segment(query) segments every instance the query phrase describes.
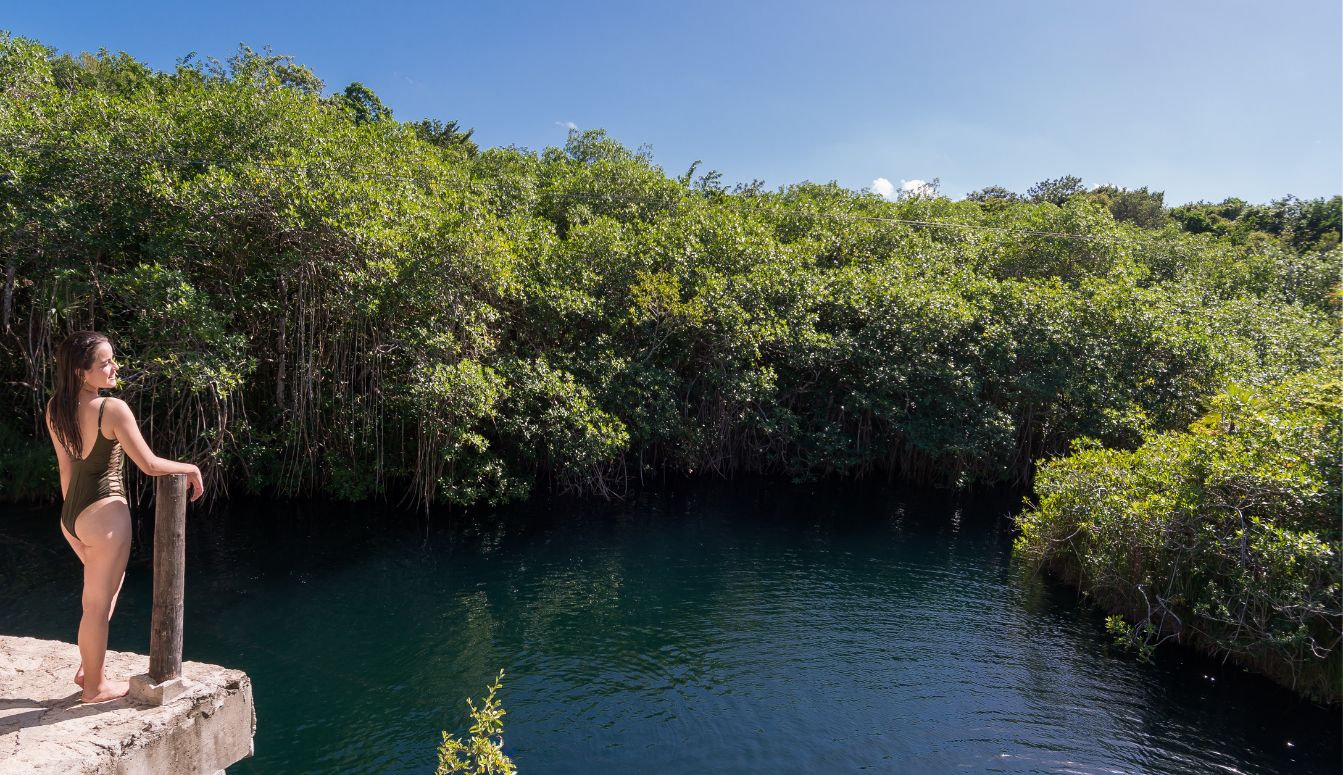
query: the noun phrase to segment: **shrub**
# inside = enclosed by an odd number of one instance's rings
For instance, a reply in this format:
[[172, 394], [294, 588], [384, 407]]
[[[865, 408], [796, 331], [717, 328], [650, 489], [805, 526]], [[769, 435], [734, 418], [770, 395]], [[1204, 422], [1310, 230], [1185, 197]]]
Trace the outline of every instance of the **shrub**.
[[435, 775], [515, 775], [517, 770], [510, 758], [503, 753], [503, 716], [507, 713], [495, 697], [505, 673], [501, 670], [478, 709], [469, 697], [467, 702], [473, 722], [469, 730], [469, 736], [461, 740], [443, 733], [443, 741], [438, 751], [439, 763]]

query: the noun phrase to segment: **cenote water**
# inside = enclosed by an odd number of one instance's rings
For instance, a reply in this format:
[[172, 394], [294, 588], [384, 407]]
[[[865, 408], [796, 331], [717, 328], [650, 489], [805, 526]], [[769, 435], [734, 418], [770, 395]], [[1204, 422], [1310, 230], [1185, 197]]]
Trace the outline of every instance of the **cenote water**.
[[[441, 730], [462, 734], [469, 723], [466, 706], [505, 667], [506, 749], [523, 773], [980, 772], [1338, 773], [1340, 715], [1215, 661], [1170, 649], [1149, 665], [1109, 646], [1101, 615], [1079, 604], [1072, 589], [1027, 574], [1012, 561], [1010, 519], [1017, 496], [967, 497], [883, 487], [809, 487], [756, 483], [684, 486], [617, 505], [543, 499], [493, 513], [425, 518], [339, 506], [238, 504], [211, 515], [190, 513], [185, 658], [243, 669], [253, 678], [258, 717], [255, 756], [229, 773], [424, 773], [433, 772]], [[58, 508], [10, 508], [0, 513], [0, 633], [73, 640], [78, 620], [79, 566], [57, 531]], [[150, 603], [149, 521], [138, 521], [135, 553], [111, 633], [111, 648], [147, 652]]]

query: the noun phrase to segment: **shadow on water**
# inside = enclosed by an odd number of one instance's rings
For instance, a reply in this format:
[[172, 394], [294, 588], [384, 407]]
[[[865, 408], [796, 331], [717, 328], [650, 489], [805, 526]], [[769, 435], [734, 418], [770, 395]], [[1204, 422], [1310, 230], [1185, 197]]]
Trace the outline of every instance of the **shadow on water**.
[[[1150, 666], [1109, 647], [1100, 614], [1079, 605], [1072, 590], [1024, 572], [1012, 561], [1010, 518], [1020, 498], [1007, 492], [968, 496], [876, 485], [789, 485], [749, 482], [680, 484], [617, 505], [547, 498], [490, 513], [419, 516], [350, 505], [233, 503], [227, 512], [190, 517], [186, 658], [243, 668], [253, 676], [259, 715], [256, 757], [236, 772], [429, 772], [441, 729], [460, 733], [469, 723], [465, 704], [504, 666], [507, 748], [525, 773], [866, 770], [905, 772], [1337, 772], [1340, 716], [1211, 660], [1168, 649]], [[0, 533], [0, 631], [70, 640], [78, 619], [78, 564], [61, 540], [53, 511], [10, 509]], [[111, 637], [114, 649], [147, 649], [149, 572], [144, 544], [138, 545]]]

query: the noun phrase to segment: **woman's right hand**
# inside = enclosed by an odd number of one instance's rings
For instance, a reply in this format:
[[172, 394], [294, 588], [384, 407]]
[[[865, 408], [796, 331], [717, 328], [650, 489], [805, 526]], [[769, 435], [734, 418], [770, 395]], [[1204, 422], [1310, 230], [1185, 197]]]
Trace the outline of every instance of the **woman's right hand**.
[[186, 474], [189, 499], [192, 503], [197, 500], [204, 494], [204, 487], [201, 473], [199, 468], [194, 465], [190, 465], [190, 469]]

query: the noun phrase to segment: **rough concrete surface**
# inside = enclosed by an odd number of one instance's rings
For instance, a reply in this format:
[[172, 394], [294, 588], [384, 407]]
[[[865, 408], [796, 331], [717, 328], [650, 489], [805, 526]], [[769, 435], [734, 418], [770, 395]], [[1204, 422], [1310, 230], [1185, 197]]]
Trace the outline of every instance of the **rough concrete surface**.
[[[44, 773], [142, 775], [211, 775], [251, 755], [255, 721], [250, 679], [241, 671], [195, 662], [182, 663], [182, 674], [190, 683], [189, 692], [161, 707], [140, 704], [126, 698], [94, 705], [81, 704], [79, 688], [72, 682], [80, 661], [75, 644], [0, 635], [0, 775]], [[148, 656], [111, 651], [107, 652], [107, 674], [120, 680], [148, 672]]]

